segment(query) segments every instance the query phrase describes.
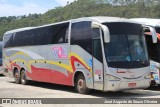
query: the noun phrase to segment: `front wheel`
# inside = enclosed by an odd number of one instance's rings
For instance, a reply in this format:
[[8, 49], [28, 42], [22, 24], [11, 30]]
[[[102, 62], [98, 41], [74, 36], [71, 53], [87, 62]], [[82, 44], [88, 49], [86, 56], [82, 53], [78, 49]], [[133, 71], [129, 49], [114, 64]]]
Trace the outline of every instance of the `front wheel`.
[[77, 79], [76, 83], [76, 87], [77, 91], [81, 94], [85, 94], [89, 93], [89, 89], [86, 87], [86, 83], [85, 78], [82, 74], [80, 74]]
[[27, 85], [28, 83], [28, 82], [25, 70], [22, 70], [21, 73], [21, 82], [23, 85]]

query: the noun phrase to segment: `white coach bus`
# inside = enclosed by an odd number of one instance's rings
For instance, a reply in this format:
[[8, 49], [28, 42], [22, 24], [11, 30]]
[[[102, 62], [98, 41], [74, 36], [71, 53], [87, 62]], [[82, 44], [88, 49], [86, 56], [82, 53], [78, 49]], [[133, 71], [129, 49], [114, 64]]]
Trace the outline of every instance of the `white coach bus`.
[[[150, 66], [144, 34], [143, 28], [141, 24], [133, 23], [135, 22], [128, 19], [113, 17], [86, 17], [84, 18], [74, 19], [67, 21], [43, 26], [30, 28], [24, 28], [6, 32], [3, 39], [4, 41], [3, 58], [4, 74], [10, 77], [14, 77], [17, 84], [18, 83], [27, 84], [29, 80], [59, 84], [71, 86], [75, 86], [79, 93], [85, 94], [91, 89], [106, 91], [116, 91], [128, 89], [144, 89], [150, 86]], [[153, 41], [155, 42], [154, 38], [155, 38], [153, 34]]]
[[147, 36], [145, 36], [147, 44], [148, 51], [151, 62], [151, 67], [150, 65], [152, 78], [152, 85], [160, 85], [160, 19], [156, 19], [144, 18], [135, 18], [131, 20], [134, 20], [143, 24], [143, 25], [152, 27], [152, 30], [153, 28], [156, 32], [157, 38], [156, 36], [157, 40], [157, 43], [153, 43], [152, 40], [151, 34], [150, 30], [145, 30], [145, 35]]

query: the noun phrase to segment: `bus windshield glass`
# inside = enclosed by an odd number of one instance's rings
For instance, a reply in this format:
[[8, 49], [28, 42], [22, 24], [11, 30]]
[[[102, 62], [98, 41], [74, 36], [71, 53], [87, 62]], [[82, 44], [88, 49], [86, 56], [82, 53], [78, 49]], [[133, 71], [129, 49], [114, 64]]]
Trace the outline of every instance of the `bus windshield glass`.
[[110, 32], [111, 39], [110, 43], [105, 44], [105, 49], [106, 59], [108, 63], [108, 66], [116, 68], [133, 68], [142, 67], [146, 67], [149, 65], [149, 61], [147, 52], [145, 39], [143, 29], [141, 25], [132, 23], [106, 23], [108, 24], [104, 24], [109, 28]]

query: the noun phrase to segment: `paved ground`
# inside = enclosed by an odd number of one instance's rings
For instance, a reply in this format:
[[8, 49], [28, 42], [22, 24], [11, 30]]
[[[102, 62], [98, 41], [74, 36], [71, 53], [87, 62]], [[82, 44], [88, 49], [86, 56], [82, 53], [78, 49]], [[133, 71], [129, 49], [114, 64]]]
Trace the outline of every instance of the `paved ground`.
[[[52, 84], [35, 82], [31, 82], [30, 85], [26, 85], [26, 86], [19, 84], [15, 84], [14, 79], [2, 76], [0, 76], [0, 98], [160, 98], [160, 87], [152, 87], [145, 90], [135, 90], [116, 92], [104, 92], [92, 90], [90, 94], [88, 95], [82, 95], [77, 93], [73, 87], [64, 86]], [[119, 107], [121, 107], [120, 105]]]

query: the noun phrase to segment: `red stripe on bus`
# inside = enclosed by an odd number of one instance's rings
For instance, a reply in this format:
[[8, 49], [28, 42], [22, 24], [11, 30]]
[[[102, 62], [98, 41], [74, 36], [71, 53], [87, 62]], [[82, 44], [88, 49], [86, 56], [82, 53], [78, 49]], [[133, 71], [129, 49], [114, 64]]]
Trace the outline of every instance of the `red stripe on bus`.
[[31, 67], [31, 72], [28, 72], [27, 70], [27, 76], [33, 80], [39, 81], [42, 82], [46, 82], [59, 84], [68, 85], [72, 86], [72, 81], [73, 83], [72, 79], [73, 75], [74, 74], [68, 73], [68, 75], [66, 75], [63, 73], [59, 71], [49, 69], [39, 68], [32, 66]]
[[71, 56], [71, 63], [74, 73], [75, 71], [75, 67], [74, 63], [77, 62], [84, 66], [84, 67], [90, 71], [90, 69], [86, 68], [88, 67], [84, 65], [86, 64], [84, 64], [77, 58], [73, 56]]

